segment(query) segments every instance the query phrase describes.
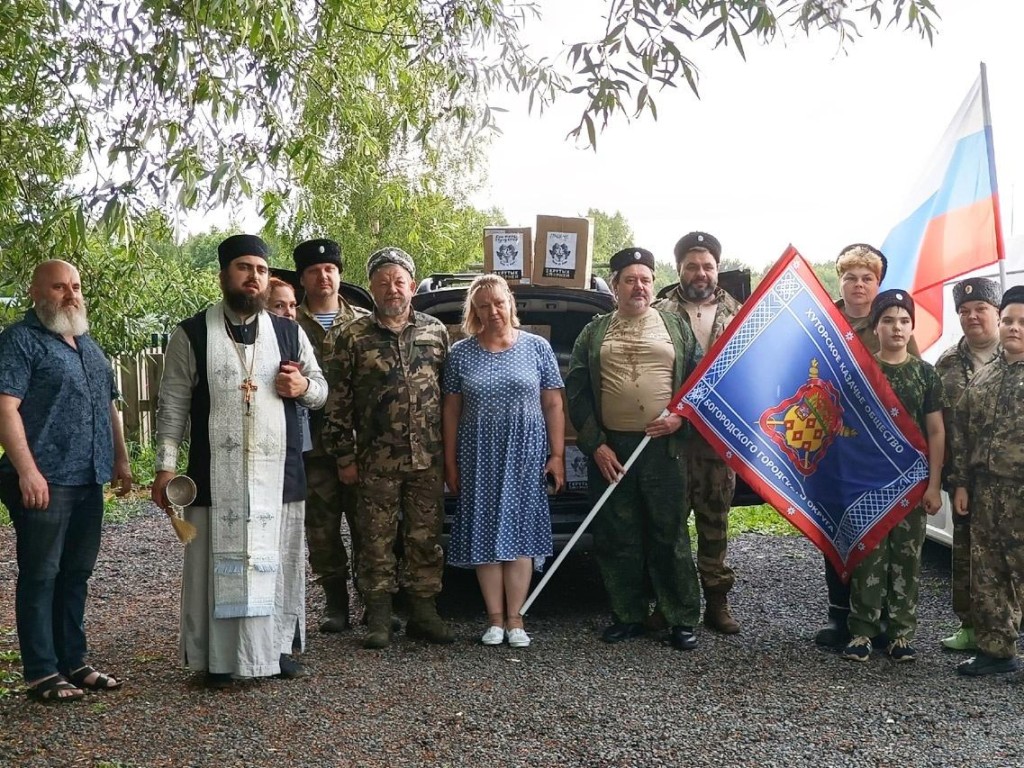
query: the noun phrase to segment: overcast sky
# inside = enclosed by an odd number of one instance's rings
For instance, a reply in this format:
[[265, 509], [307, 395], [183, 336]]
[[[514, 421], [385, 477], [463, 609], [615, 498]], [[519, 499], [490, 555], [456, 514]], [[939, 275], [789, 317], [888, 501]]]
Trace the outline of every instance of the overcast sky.
[[[657, 95], [659, 121], [645, 117], [631, 124], [620, 118], [598, 138], [597, 152], [576, 147], [564, 136], [576, 123], [581, 104], [567, 98], [542, 117], [527, 115], [525, 100], [498, 99], [510, 111], [498, 117], [504, 134], [492, 141], [488, 188], [474, 199], [478, 207], [500, 207], [513, 225], [533, 225], [535, 214], [579, 215], [591, 207], [625, 214], [638, 242], [668, 261], [677, 237], [693, 228], [710, 231], [722, 241], [725, 253], [760, 268], [778, 257], [790, 241], [811, 261], [832, 259], [845, 244], [862, 240], [880, 245], [906, 197], [975, 78], [982, 60], [987, 63], [1004, 231], [1010, 238], [1016, 208], [1019, 228], [1024, 224], [1024, 185], [1024, 102], [1019, 77], [1024, 71], [1024, 49], [1018, 33], [1024, 25], [1024, 3], [1019, 0], [935, 0], [943, 16], [933, 48], [912, 33], [892, 29], [870, 30], [841, 54], [832, 35], [821, 33], [809, 39], [789, 31], [787, 43], [764, 48], [748, 44], [746, 63], [731, 49], [695, 48], [691, 56], [701, 68], [701, 99], [683, 85]], [[587, 35], [582, 17], [602, 27], [593, 0], [541, 0], [545, 21], [529, 23], [525, 35], [540, 52], [552, 53]]]

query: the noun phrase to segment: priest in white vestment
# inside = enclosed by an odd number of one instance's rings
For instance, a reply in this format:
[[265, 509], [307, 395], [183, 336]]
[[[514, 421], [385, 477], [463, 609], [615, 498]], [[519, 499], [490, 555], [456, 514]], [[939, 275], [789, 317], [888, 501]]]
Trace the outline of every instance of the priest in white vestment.
[[305, 608], [304, 504], [306, 488], [298, 406], [315, 409], [324, 404], [328, 388], [308, 339], [295, 322], [265, 312], [268, 282], [267, 245], [253, 235], [236, 235], [223, 240], [218, 249], [223, 300], [181, 323], [168, 340], [157, 417], [157, 473], [151, 494], [156, 505], [167, 508], [165, 487], [175, 473], [180, 445], [189, 427], [188, 473], [199, 489], [194, 504], [185, 510], [185, 518], [197, 528], [197, 538], [185, 547], [182, 586], [180, 649], [182, 664], [205, 674], [208, 686], [229, 687], [236, 678], [278, 676], [295, 679], [307, 673], [291, 654], [304, 648]]

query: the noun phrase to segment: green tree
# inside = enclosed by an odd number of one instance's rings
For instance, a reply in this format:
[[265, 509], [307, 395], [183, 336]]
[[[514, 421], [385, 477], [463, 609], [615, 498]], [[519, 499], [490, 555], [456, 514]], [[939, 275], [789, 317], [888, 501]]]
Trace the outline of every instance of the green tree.
[[625, 216], [619, 211], [610, 214], [595, 208], [590, 208], [585, 215], [594, 221], [594, 246], [593, 250], [595, 267], [604, 270], [601, 274], [607, 274], [607, 262], [616, 252], [632, 245], [637, 245], [632, 228]]

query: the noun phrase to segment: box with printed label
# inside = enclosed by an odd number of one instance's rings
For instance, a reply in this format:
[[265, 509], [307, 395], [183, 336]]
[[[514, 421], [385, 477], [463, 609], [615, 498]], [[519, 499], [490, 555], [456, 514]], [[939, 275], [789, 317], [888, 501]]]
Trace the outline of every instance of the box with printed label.
[[588, 218], [573, 218], [538, 215], [534, 248], [533, 283], [538, 285], [589, 288], [593, 261], [593, 221]]
[[577, 447], [575, 439], [567, 438], [565, 444], [566, 490], [588, 491], [588, 457]]
[[530, 283], [533, 255], [532, 228], [486, 227], [483, 235], [484, 259], [484, 271], [502, 276], [511, 284]]

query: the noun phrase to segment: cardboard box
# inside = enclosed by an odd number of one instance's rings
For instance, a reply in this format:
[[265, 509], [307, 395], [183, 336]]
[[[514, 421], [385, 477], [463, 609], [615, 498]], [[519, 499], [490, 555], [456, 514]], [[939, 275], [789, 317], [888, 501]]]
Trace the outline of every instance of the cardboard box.
[[466, 334], [463, 332], [461, 323], [456, 324], [446, 324], [446, 328], [448, 332], [450, 344], [453, 344], [457, 341], [465, 337]]
[[583, 288], [589, 288], [593, 262], [593, 221], [588, 218], [572, 218], [538, 215], [534, 250], [533, 283], [538, 285]]
[[511, 284], [530, 284], [531, 274], [533, 262], [533, 241], [531, 228], [485, 227], [483, 237], [484, 259], [484, 271], [502, 276]]
[[520, 329], [527, 332], [540, 336], [550, 343], [551, 337], [551, 325], [535, 325], [521, 324]]

